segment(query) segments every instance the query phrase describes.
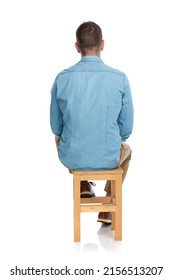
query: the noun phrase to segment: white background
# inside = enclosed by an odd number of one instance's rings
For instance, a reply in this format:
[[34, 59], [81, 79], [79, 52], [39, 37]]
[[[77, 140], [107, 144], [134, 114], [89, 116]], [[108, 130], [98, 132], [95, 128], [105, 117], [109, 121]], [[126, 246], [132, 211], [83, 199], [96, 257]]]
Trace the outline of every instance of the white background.
[[[16, 265], [20, 268], [33, 267], [37, 268], [62, 267], [66, 265], [72, 268], [80, 267], [101, 269], [105, 266], [165, 266], [161, 276], [148, 276], [148, 279], [171, 279], [171, 271], [173, 242], [172, 219], [173, 208], [172, 203], [172, 121], [173, 115], [172, 103], [173, 83], [172, 79], [173, 51], [172, 29], [173, 23], [171, 1], [110, 0], [106, 1], [91, 0], [83, 1], [76, 0], [70, 1], [46, 0], [15, 1], [5, 0], [0, 2], [0, 142], [0, 186], [1, 190], [0, 199], [1, 269], [2, 279], [13, 279], [9, 271]], [[81, 244], [73, 244], [73, 206], [72, 177], [58, 159], [54, 143], [54, 137], [51, 132], [49, 122], [50, 89], [57, 73], [77, 62], [80, 58], [74, 47], [76, 28], [84, 21], [93, 20], [101, 26], [105, 42], [105, 48], [101, 56], [105, 63], [126, 73], [131, 85], [135, 109], [135, 118], [134, 131], [128, 142], [132, 146], [133, 156], [128, 175], [123, 187], [123, 242], [115, 242], [109, 227], [104, 229], [96, 222], [97, 214], [82, 214]], [[127, 279], [131, 277], [120, 275], [118, 279]], [[39, 279], [58, 279], [58, 277], [45, 277]], [[21, 276], [20, 279], [33, 279], [33, 277]], [[135, 279], [144, 279], [146, 276], [135, 276]], [[105, 277], [100, 274], [91, 278]]]

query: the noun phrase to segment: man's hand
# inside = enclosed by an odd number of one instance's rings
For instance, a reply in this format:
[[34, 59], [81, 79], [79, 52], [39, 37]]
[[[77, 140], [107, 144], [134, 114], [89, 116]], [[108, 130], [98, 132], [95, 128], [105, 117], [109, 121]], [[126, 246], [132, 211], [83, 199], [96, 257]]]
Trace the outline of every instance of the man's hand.
[[59, 136], [55, 136], [55, 141], [57, 149], [58, 150], [60, 143], [60, 137]]

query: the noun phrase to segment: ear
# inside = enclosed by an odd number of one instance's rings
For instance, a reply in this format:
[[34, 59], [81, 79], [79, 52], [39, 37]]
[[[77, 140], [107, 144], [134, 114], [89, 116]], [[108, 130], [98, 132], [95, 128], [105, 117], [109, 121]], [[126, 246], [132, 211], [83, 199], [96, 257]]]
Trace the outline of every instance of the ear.
[[80, 50], [80, 48], [77, 42], [75, 42], [75, 47], [78, 53], [82, 52]]
[[102, 40], [101, 43], [101, 51], [103, 51], [104, 47], [104, 40]]

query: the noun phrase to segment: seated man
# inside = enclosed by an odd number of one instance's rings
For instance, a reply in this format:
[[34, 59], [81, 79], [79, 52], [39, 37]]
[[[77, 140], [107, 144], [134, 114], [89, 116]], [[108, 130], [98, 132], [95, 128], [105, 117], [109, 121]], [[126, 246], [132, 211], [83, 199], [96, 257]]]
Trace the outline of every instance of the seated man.
[[[88, 21], [81, 24], [76, 31], [76, 41], [75, 45], [76, 49], [81, 55], [81, 60], [73, 66], [59, 73], [54, 82], [51, 93], [50, 120], [52, 131], [56, 138], [59, 158], [63, 165], [72, 170], [100, 170], [113, 169], [119, 166], [124, 170], [123, 179], [125, 178], [128, 168], [131, 155], [131, 151], [129, 146], [125, 142], [132, 132], [133, 122], [133, 105], [129, 82], [125, 74], [103, 63], [100, 57], [104, 46], [104, 42], [102, 38], [102, 30], [96, 23]], [[95, 196], [93, 189], [92, 190], [93, 183], [85, 181], [81, 185], [81, 196]], [[98, 217], [98, 222], [111, 223], [111, 214], [101, 212]], [[108, 196], [110, 193], [110, 181], [107, 181], [105, 189]]]

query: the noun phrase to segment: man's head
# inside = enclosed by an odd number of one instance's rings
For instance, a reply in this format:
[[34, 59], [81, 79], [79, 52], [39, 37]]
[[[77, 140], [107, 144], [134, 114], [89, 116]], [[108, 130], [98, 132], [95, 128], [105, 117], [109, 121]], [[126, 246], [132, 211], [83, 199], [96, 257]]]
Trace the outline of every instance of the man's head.
[[75, 46], [78, 52], [80, 52], [82, 56], [91, 55], [101, 56], [100, 55], [100, 53], [104, 46], [104, 42], [102, 38], [102, 31], [100, 27], [95, 23], [90, 21], [82, 23], [77, 29], [76, 32], [76, 37], [77, 43], [76, 41]]

